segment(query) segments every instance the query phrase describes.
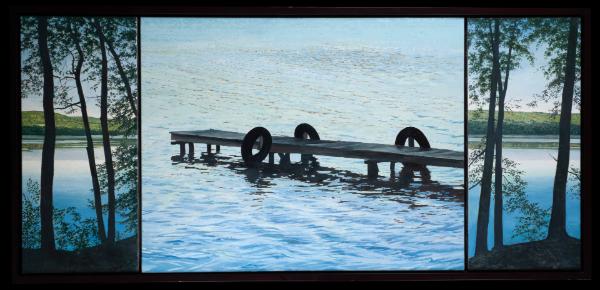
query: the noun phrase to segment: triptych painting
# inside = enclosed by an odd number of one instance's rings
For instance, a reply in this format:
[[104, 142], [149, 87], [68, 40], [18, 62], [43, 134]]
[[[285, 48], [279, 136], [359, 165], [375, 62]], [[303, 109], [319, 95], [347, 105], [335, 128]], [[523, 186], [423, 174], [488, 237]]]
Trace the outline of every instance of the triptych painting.
[[387, 18], [135, 17], [80, 17], [26, 16], [20, 17], [21, 199], [21, 272], [28, 273], [358, 271], [580, 270], [581, 266], [581, 217], [581, 19], [577, 17], [481, 18]]

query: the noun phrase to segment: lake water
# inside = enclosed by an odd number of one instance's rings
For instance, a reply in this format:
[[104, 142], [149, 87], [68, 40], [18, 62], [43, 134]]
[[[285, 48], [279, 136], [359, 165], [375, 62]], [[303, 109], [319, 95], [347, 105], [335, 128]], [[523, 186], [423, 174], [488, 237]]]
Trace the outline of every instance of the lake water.
[[[503, 148], [503, 156], [519, 163], [518, 168], [524, 172], [523, 178], [528, 183], [525, 190], [528, 200], [538, 203], [543, 210], [552, 207], [552, 194], [556, 163], [552, 157], [556, 157], [558, 153], [558, 148], [546, 148], [548, 143], [558, 142], [556, 138], [539, 138], [520, 141], [524, 142], [531, 141], [530, 144], [522, 147], [512, 145], [510, 148]], [[566, 212], [567, 216], [567, 233], [573, 237], [580, 238], [580, 201], [578, 193], [573, 190], [574, 183], [570, 178], [567, 184]], [[469, 257], [474, 256], [477, 221], [477, 216], [479, 203], [480, 187], [478, 186], [470, 190], [468, 195], [469, 251]], [[509, 213], [505, 212], [503, 216], [504, 244], [513, 244], [528, 241], [522, 236], [513, 236], [513, 231], [518, 223], [519, 212]], [[580, 168], [580, 148], [573, 148], [570, 154], [570, 167]], [[493, 209], [488, 230], [488, 241], [490, 248], [493, 244]], [[579, 138], [573, 138], [573, 147], [580, 143]], [[508, 137], [508, 142], [520, 139], [522, 137]], [[491, 206], [493, 207], [494, 202], [492, 193]], [[547, 234], [547, 227], [542, 231]]]
[[[57, 146], [55, 152], [53, 194], [53, 202], [55, 208], [60, 208], [75, 207], [78, 213], [81, 214], [82, 219], [91, 218], [96, 219], [95, 210], [89, 206], [89, 201], [93, 199], [92, 182], [87, 155], [85, 138], [81, 137], [65, 136], [58, 136], [56, 142]], [[29, 179], [39, 183], [40, 179], [42, 150], [40, 149], [43, 143], [43, 136], [23, 136], [22, 141], [23, 146], [22, 155], [22, 181], [23, 191], [27, 190], [26, 184]], [[96, 137], [94, 150], [97, 164], [104, 163], [104, 154], [100, 139], [102, 137]], [[117, 230], [119, 238], [125, 238], [134, 234], [127, 231], [121, 223], [118, 223], [123, 219], [117, 215]], [[107, 204], [107, 196], [103, 194], [102, 199], [103, 204]], [[106, 213], [103, 220], [107, 226], [108, 218]]]
[[[396, 135], [403, 127], [416, 126], [425, 133], [433, 147], [463, 151], [463, 19], [318, 19], [259, 19], [183, 19], [143, 18], [141, 23], [142, 73], [142, 271], [147, 272], [184, 271], [371, 270], [460, 270], [464, 268], [464, 175], [462, 169], [430, 167], [433, 186], [417, 182], [401, 188], [388, 181], [389, 166], [380, 165], [381, 185], [365, 182], [366, 166], [362, 160], [317, 156], [322, 167], [317, 172], [331, 177], [324, 182], [311, 182], [309, 177], [290, 174], [248, 170], [241, 165], [240, 148], [222, 147], [219, 161], [190, 164], [171, 162], [171, 156], [178, 153], [178, 146], [171, 145], [169, 131], [181, 130], [216, 129], [245, 132], [256, 126], [265, 126], [273, 135], [292, 136], [296, 124], [307, 122], [315, 127], [322, 139], [393, 144]], [[292, 162], [299, 162], [299, 156], [292, 155]]]

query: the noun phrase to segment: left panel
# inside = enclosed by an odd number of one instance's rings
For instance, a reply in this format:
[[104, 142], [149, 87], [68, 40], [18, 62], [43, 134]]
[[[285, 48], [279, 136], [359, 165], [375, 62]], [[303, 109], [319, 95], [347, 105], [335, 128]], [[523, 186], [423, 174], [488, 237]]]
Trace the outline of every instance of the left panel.
[[97, 17], [69, 17], [34, 16], [21, 18], [20, 40], [21, 44], [22, 172], [22, 273], [111, 272], [127, 272], [138, 271], [138, 176], [137, 119], [138, 113], [137, 18]]

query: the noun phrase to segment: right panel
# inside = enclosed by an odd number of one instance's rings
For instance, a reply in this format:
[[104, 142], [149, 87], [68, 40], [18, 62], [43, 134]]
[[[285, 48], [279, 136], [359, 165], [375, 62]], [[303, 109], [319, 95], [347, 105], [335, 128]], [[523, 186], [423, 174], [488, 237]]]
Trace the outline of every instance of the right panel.
[[468, 18], [467, 23], [469, 112], [468, 117], [469, 164], [468, 209], [468, 266], [470, 270], [505, 269], [576, 269], [580, 268], [580, 78], [580, 18]]

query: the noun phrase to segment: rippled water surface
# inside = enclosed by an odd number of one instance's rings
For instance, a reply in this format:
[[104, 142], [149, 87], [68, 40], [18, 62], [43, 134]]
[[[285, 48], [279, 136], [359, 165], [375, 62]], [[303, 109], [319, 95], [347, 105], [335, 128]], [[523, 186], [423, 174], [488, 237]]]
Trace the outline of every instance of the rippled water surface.
[[[321, 167], [264, 168], [258, 171], [242, 167], [239, 148], [223, 147], [217, 159], [200, 158], [194, 163], [171, 162], [171, 156], [178, 153], [178, 146], [171, 145], [169, 131], [180, 130], [215, 129], [245, 132], [256, 126], [266, 127], [273, 135], [292, 136], [296, 124], [307, 122], [317, 129], [322, 139], [357, 141], [392, 144], [398, 131], [407, 126], [416, 126], [425, 133], [433, 147], [463, 151], [463, 19], [218, 19], [178, 19], [144, 18], [141, 23], [142, 57], [142, 270], [146, 272], [178, 271], [364, 270], [464, 269], [464, 176], [462, 169], [431, 168], [431, 182], [417, 178], [409, 186], [390, 180], [389, 166], [381, 164], [378, 182], [367, 181], [364, 160], [317, 156]], [[301, 157], [292, 155], [292, 162], [297, 163]]]

